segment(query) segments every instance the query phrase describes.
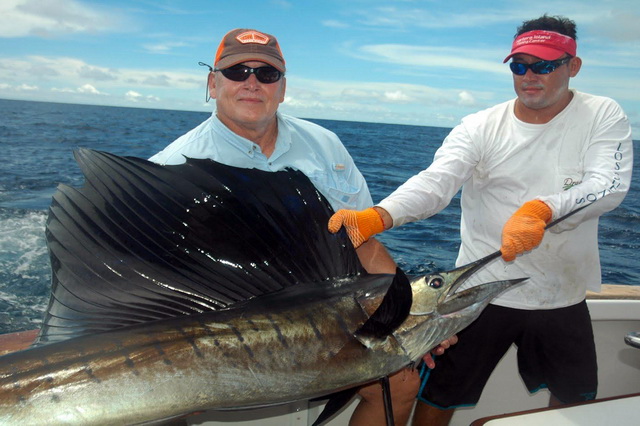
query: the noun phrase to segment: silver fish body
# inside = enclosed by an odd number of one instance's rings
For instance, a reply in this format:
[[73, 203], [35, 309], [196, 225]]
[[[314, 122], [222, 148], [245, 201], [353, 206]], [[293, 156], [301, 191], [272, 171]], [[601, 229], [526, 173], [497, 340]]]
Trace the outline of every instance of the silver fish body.
[[397, 371], [415, 361], [443, 339], [457, 332], [473, 320], [496, 294], [515, 284], [518, 280], [490, 284], [466, 292], [479, 295], [462, 311], [439, 314], [437, 299], [450, 291], [455, 281], [447, 282], [439, 290], [427, 287], [434, 275], [413, 280], [412, 287], [414, 294], [430, 290], [430, 312], [423, 312], [428, 303], [416, 307], [423, 310], [419, 315], [412, 315], [390, 336], [365, 345], [357, 337], [357, 331], [368, 318], [367, 310], [379, 304], [387, 286], [374, 279], [350, 283], [331, 292], [296, 288], [283, 294], [250, 301], [243, 307], [144, 324], [33, 348], [0, 358], [0, 424], [137, 424], [208, 409], [239, 409], [305, 400], [366, 383]]
[[383, 350], [369, 351], [351, 336], [367, 318], [353, 296], [340, 295], [322, 300], [300, 301], [289, 308], [275, 309], [246, 309], [212, 312], [151, 323], [33, 348], [3, 357], [0, 362], [0, 424], [134, 424], [212, 408], [243, 408], [275, 404], [320, 396], [341, 388], [369, 381], [409, 363], [399, 346], [389, 343]]

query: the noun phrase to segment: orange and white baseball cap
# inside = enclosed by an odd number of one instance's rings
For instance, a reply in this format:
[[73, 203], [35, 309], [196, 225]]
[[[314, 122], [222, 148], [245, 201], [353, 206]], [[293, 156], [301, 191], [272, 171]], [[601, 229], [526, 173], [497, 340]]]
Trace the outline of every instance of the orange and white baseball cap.
[[240, 63], [250, 61], [258, 61], [266, 63], [274, 67], [280, 71], [285, 73], [285, 62], [279, 45], [277, 40], [274, 36], [251, 29], [234, 29], [226, 34], [220, 44], [215, 55], [214, 64], [215, 68], [220, 69], [225, 69]]

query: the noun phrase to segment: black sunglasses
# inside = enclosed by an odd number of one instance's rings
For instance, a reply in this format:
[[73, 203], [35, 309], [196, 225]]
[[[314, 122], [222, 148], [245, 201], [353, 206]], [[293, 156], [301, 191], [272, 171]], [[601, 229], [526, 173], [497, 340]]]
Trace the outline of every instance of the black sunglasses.
[[212, 71], [220, 71], [224, 77], [230, 80], [238, 82], [247, 80], [251, 74], [254, 74], [260, 83], [269, 84], [277, 82], [282, 77], [283, 73], [274, 67], [270, 66], [264, 66], [253, 68], [239, 64], [225, 69], [215, 69]]
[[509, 64], [511, 71], [515, 74], [520, 76], [525, 75], [529, 68], [535, 74], [548, 74], [556, 70], [560, 66], [568, 62], [572, 57], [567, 57], [562, 59], [551, 61], [544, 60], [536, 62], [531, 64], [527, 64], [518, 62], [512, 62]]

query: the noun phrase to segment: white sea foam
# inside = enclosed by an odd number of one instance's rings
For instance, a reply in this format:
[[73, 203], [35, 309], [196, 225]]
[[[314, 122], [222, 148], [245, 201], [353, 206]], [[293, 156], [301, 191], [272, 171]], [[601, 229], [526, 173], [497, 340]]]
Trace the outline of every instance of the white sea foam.
[[[23, 276], [37, 273], [41, 262], [47, 255], [44, 233], [46, 218], [46, 212], [32, 211], [21, 215], [4, 217], [0, 214], [0, 269], [4, 274], [11, 273]], [[36, 271], [33, 266], [37, 266]]]

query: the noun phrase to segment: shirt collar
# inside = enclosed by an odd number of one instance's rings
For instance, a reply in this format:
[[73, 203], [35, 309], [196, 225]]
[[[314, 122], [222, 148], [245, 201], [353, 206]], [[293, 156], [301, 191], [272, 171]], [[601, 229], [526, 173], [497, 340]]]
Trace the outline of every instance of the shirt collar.
[[[219, 134], [231, 145], [252, 159], [256, 154], [261, 152], [260, 147], [255, 143], [235, 133], [222, 123], [214, 110], [213, 115], [214, 124], [219, 130]], [[291, 134], [290, 129], [286, 126], [285, 121], [281, 119], [280, 113], [276, 111], [276, 117], [278, 121], [278, 134], [274, 151], [269, 158], [270, 161], [274, 161], [289, 150], [291, 145]]]

